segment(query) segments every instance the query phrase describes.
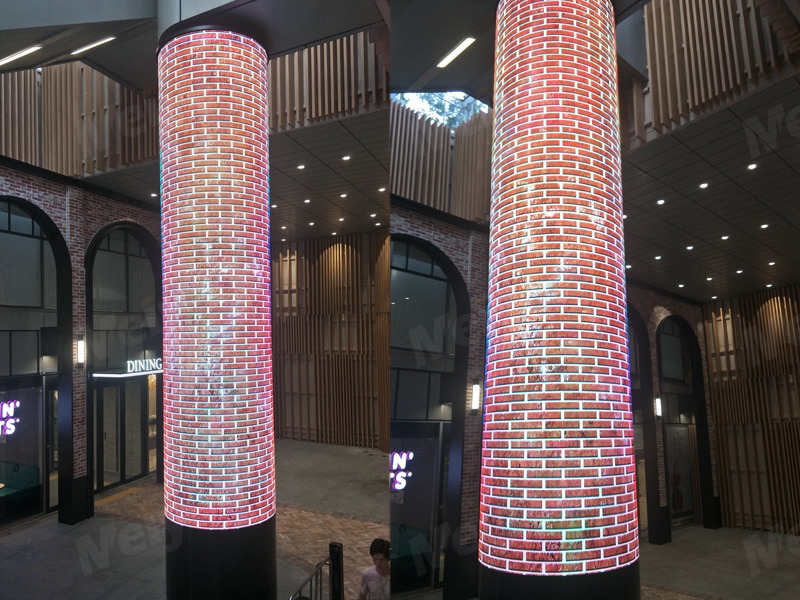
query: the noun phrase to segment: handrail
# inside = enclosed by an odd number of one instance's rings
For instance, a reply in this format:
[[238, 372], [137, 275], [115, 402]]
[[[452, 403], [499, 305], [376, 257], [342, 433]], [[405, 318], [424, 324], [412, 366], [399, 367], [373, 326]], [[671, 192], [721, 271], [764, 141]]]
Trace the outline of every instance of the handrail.
[[[292, 595], [290, 595], [288, 600], [323, 600], [323, 570], [326, 565], [330, 568], [331, 559], [330, 557], [318, 562], [313, 572], [309, 575]], [[303, 594], [306, 586], [309, 586], [308, 595]]]
[[[343, 571], [343, 544], [336, 542], [329, 542], [329, 554], [327, 558], [317, 563], [315, 569], [289, 598], [289, 600], [344, 600]], [[327, 592], [327, 596], [323, 596], [324, 585], [323, 570], [326, 564], [329, 568]], [[304, 595], [305, 586], [309, 586], [308, 595]]]

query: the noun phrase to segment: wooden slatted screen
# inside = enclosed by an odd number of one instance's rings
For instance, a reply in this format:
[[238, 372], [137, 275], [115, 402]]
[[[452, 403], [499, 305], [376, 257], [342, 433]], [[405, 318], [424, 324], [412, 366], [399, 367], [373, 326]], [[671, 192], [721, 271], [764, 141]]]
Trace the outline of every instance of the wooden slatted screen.
[[[661, 132], [736, 98], [760, 85], [791, 62], [791, 56], [757, 6], [758, 0], [652, 0], [644, 8], [652, 124], [656, 131]], [[622, 129], [633, 130], [642, 139], [644, 112], [634, 111], [629, 118], [636, 119], [632, 127], [627, 123]]]
[[718, 470], [719, 476], [724, 525], [784, 533], [797, 531], [800, 526], [800, 426], [800, 396], [798, 392], [800, 377], [800, 286], [708, 304], [704, 309], [713, 411], [716, 423]]
[[41, 68], [41, 96], [43, 167], [61, 174], [78, 177], [96, 174], [120, 166], [128, 166], [155, 159], [158, 154], [157, 101], [154, 96], [146, 99], [81, 62]]
[[388, 66], [367, 33], [361, 32], [308, 48], [304, 50], [271, 59], [269, 63], [269, 88], [270, 129], [273, 133], [293, 129], [311, 124], [385, 108], [389, 101]]
[[37, 94], [37, 74], [35, 70], [20, 71], [0, 74], [0, 139], [0, 154], [7, 156], [32, 164], [38, 164], [39, 147], [38, 136], [39, 121], [36, 100]]
[[343, 445], [389, 450], [389, 248], [388, 227], [374, 233], [278, 244], [273, 247], [272, 296], [274, 384], [277, 437]]
[[392, 193], [445, 212], [450, 212], [448, 188], [450, 179], [452, 132], [448, 127], [409, 108], [393, 102], [390, 110], [391, 148], [390, 171]]
[[[69, 176], [86, 176], [158, 159], [158, 107], [155, 95], [145, 97], [79, 62], [41, 68], [41, 91], [37, 93], [37, 71], [29, 70], [0, 75], [0, 108], [1, 112], [0, 153]], [[389, 102], [388, 65], [365, 31], [273, 59], [269, 63], [270, 132], [274, 133], [386, 108]], [[41, 109], [41, 133], [42, 161], [39, 160], [39, 130], [38, 115]]]
[[452, 196], [451, 212], [455, 215], [471, 221], [488, 222], [490, 200], [491, 153], [493, 130], [493, 114], [491, 110], [487, 113], [478, 112], [471, 119], [457, 127], [454, 132], [453, 153]]

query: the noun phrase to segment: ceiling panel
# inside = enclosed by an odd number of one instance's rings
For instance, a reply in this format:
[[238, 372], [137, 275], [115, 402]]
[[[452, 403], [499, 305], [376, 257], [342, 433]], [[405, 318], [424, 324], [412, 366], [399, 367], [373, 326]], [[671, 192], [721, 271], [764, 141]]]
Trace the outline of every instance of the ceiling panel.
[[[270, 184], [271, 230], [275, 239], [295, 240], [366, 232], [389, 223], [389, 186], [388, 157], [379, 156], [376, 149], [389, 147], [389, 110], [383, 110], [286, 133], [270, 135]], [[86, 181], [115, 192], [152, 204], [158, 204], [159, 171], [156, 162], [89, 177]], [[344, 155], [350, 155], [350, 161], [341, 160]], [[296, 168], [302, 164], [304, 169]]]
[[[741, 102], [628, 153], [623, 160], [623, 180], [627, 263], [632, 266], [627, 272], [629, 279], [663, 288], [701, 302], [763, 290], [769, 284], [775, 286], [800, 283], [800, 198], [800, 127], [788, 126], [786, 115], [800, 104], [800, 83], [792, 77]], [[667, 201], [662, 205], [655, 204], [660, 197]], [[710, 183], [706, 189], [699, 189], [702, 182]], [[757, 164], [755, 170], [746, 168], [751, 163]]]

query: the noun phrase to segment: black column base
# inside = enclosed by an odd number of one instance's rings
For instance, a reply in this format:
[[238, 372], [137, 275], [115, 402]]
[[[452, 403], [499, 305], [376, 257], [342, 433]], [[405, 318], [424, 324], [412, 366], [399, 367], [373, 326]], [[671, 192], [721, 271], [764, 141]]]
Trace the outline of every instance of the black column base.
[[77, 478], [67, 477], [62, 478], [59, 470], [58, 491], [59, 496], [58, 515], [58, 523], [73, 525], [94, 515], [93, 495], [89, 489], [89, 476], [82, 476]]
[[556, 598], [588, 600], [640, 600], [640, 588], [639, 565], [638, 560], [629, 565], [617, 569], [596, 573], [572, 575], [523, 575], [494, 570], [481, 564], [479, 576], [479, 600], [506, 600], [510, 598]]
[[168, 600], [241, 599], [277, 600], [276, 528], [274, 517], [260, 524], [242, 528], [222, 530], [196, 529], [176, 524], [166, 518], [166, 583]]

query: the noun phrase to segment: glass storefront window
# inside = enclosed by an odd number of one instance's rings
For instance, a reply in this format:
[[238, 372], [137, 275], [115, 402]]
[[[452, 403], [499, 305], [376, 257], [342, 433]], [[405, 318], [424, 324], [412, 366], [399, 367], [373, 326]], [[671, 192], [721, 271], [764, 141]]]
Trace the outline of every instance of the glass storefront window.
[[145, 475], [157, 469], [158, 427], [157, 423], [158, 375], [131, 373], [131, 363], [161, 358], [161, 336], [156, 306], [156, 283], [153, 268], [144, 248], [129, 230], [113, 229], [98, 245], [92, 271], [92, 307], [91, 366], [93, 386], [91, 413], [94, 421], [95, 489], [98, 490]]
[[0, 524], [40, 512], [57, 504], [57, 496], [44, 485], [51, 480], [50, 462], [45, 460], [45, 450], [58, 452], [50, 442], [44, 420], [53, 414], [44, 401], [45, 373], [57, 370], [57, 356], [44, 354], [50, 352], [56, 324], [56, 273], [54, 256], [50, 243], [39, 226], [23, 206], [6, 201], [0, 203], [0, 256], [14, 259], [0, 261]]
[[42, 511], [42, 492], [43, 470], [41, 444], [42, 426], [42, 386], [33, 377], [19, 381], [7, 380], [3, 383], [5, 388], [0, 390], [0, 525]]

